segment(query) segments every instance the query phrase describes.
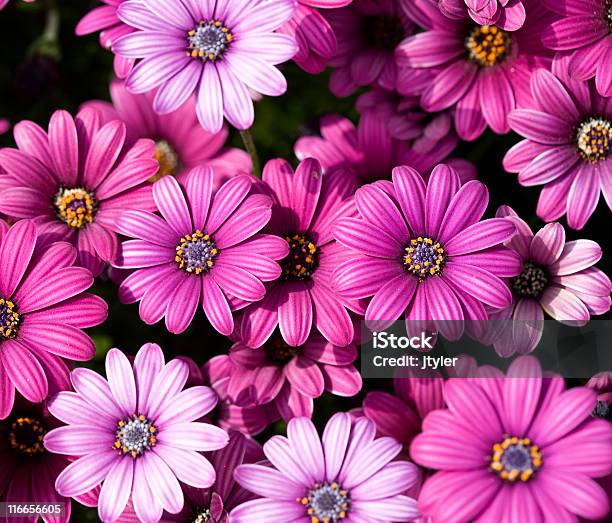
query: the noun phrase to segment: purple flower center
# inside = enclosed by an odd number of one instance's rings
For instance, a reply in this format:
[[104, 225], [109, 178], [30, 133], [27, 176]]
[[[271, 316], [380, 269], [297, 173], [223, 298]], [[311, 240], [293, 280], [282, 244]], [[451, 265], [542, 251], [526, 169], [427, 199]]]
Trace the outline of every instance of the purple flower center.
[[157, 443], [156, 430], [155, 426], [144, 416], [135, 414], [118, 422], [116, 430], [116, 439], [113, 447], [122, 455], [129, 454], [134, 458], [140, 456], [147, 450], [153, 447]]
[[394, 50], [400, 42], [404, 39], [405, 33], [403, 25], [398, 17], [390, 16], [375, 16], [364, 18], [364, 32], [367, 42], [376, 48], [386, 50]]
[[189, 273], [198, 275], [203, 272], [207, 272], [213, 267], [215, 259], [219, 253], [213, 238], [199, 230], [195, 230], [192, 234], [182, 237], [176, 247], [176, 253], [175, 260], [181, 269]]
[[81, 187], [72, 188], [60, 187], [54, 198], [53, 202], [57, 217], [71, 228], [80, 229], [93, 222], [97, 209], [97, 202], [93, 193]]
[[316, 246], [306, 235], [300, 234], [289, 234], [285, 238], [289, 245], [289, 255], [281, 261], [284, 279], [294, 281], [307, 279], [311, 277], [318, 265], [318, 251]]
[[15, 303], [0, 296], [0, 338], [11, 339], [15, 337], [17, 333], [17, 329], [21, 320], [21, 316], [17, 311], [17, 307]]
[[302, 349], [298, 347], [291, 346], [286, 343], [278, 331], [273, 335], [264, 346], [264, 350], [267, 358], [271, 363], [282, 365], [289, 363], [295, 356], [299, 354]]
[[497, 65], [505, 60], [509, 53], [511, 44], [511, 38], [509, 34], [495, 26], [475, 26], [466, 37], [465, 46], [467, 53], [469, 59], [482, 67], [488, 67]]
[[296, 499], [306, 507], [306, 512], [312, 523], [336, 523], [348, 516], [350, 500], [348, 491], [343, 489], [338, 483], [334, 482], [331, 483], [326, 482], [322, 483], [315, 483], [312, 489], [308, 491], [305, 497]]
[[208, 21], [200, 21], [199, 25], [188, 33], [187, 37], [188, 45], [187, 55], [199, 59], [205, 62], [209, 60], [214, 61], [222, 58], [223, 54], [227, 51], [233, 39], [233, 36], [227, 27], [220, 20], [212, 20]]
[[160, 140], [156, 142], [156, 150], [153, 157], [159, 162], [159, 168], [156, 174], [147, 180], [152, 183], [166, 176], [177, 174], [176, 173], [179, 167], [179, 157], [171, 145], [165, 140]]
[[43, 440], [47, 431], [39, 420], [33, 417], [18, 417], [11, 423], [8, 435], [8, 440], [10, 448], [20, 455], [33, 456], [44, 452]]
[[444, 248], [437, 242], [430, 238], [420, 236], [411, 240], [407, 247], [405, 247], [402, 261], [405, 268], [419, 278], [420, 282], [426, 278], [439, 274], [443, 268], [446, 260]]
[[510, 284], [511, 289], [517, 297], [534, 298], [539, 298], [548, 285], [548, 276], [546, 270], [537, 265], [532, 260], [524, 261], [523, 270], [521, 274], [511, 279]]
[[578, 150], [582, 158], [590, 163], [597, 163], [607, 159], [612, 151], [612, 124], [608, 119], [597, 117], [593, 117], [580, 124], [577, 130], [576, 137]]
[[525, 482], [532, 478], [534, 474], [542, 465], [542, 455], [538, 446], [532, 444], [530, 438], [521, 438], [508, 436], [500, 443], [493, 444], [493, 455], [490, 459], [490, 470], [504, 480], [511, 482], [520, 481]]

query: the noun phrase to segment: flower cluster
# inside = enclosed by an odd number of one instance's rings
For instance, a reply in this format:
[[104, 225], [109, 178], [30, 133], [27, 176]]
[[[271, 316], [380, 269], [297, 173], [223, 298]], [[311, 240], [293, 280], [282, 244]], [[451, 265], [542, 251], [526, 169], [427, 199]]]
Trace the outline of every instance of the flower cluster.
[[[105, 523], [242, 523], [561, 522], [609, 520], [612, 489], [612, 376], [601, 335], [591, 352], [581, 342], [609, 332], [612, 285], [606, 253], [612, 195], [612, 0], [104, 0], [88, 12], [49, 2], [28, 6], [0, 0], [0, 22], [45, 12], [47, 25], [28, 51], [61, 62], [60, 49], [73, 57], [62, 21], [89, 52], [74, 62], [85, 77], [84, 61], [111, 56], [86, 42], [93, 32], [114, 58], [92, 92], [61, 85], [70, 110], [33, 107], [30, 120], [20, 101], [0, 113], [0, 220], [0, 508], [35, 503], [62, 507], [61, 513], [20, 513], [19, 521], [58, 523], [96, 518]], [[368, 351], [381, 332], [398, 328], [410, 336], [430, 334], [436, 349], [466, 351], [435, 368], [398, 368], [381, 380], [369, 379]], [[554, 329], [573, 337], [556, 340], [556, 366], [546, 334]], [[474, 342], [482, 352], [466, 354]]]

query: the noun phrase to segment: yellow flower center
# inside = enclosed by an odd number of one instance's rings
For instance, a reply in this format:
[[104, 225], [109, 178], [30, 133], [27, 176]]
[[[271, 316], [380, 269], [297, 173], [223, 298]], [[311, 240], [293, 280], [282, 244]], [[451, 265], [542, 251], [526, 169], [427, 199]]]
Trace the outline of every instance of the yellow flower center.
[[597, 163], [607, 159], [612, 151], [612, 124], [609, 120], [602, 118], [590, 118], [581, 124], [578, 128], [576, 137], [578, 150], [582, 158], [590, 163]]
[[511, 39], [510, 34], [494, 26], [475, 26], [465, 40], [465, 46], [469, 58], [480, 66], [487, 67], [496, 65], [504, 61], [510, 51]]
[[17, 329], [21, 320], [21, 316], [17, 311], [17, 307], [15, 303], [7, 299], [0, 297], [0, 338], [11, 339], [15, 337], [17, 333]]
[[64, 222], [70, 227], [76, 229], [80, 229], [93, 222], [97, 209], [97, 203], [93, 193], [89, 192], [83, 188], [69, 188], [61, 187], [56, 194], [53, 201], [56, 213], [59, 219]]
[[407, 247], [405, 247], [402, 260], [405, 268], [419, 278], [420, 282], [426, 278], [439, 274], [443, 268], [446, 260], [445, 251], [441, 244], [428, 237], [422, 237], [420, 236], [411, 240]]
[[192, 234], [182, 237], [176, 247], [176, 251], [175, 262], [186, 272], [198, 275], [203, 272], [207, 272], [213, 267], [215, 259], [219, 252], [213, 238], [199, 230], [195, 230]]
[[12, 422], [8, 436], [8, 441], [11, 448], [20, 454], [29, 456], [33, 456], [44, 452], [43, 441], [46, 431], [41, 422], [35, 418], [31, 417], [18, 417]]
[[205, 62], [221, 59], [233, 40], [233, 36], [229, 29], [220, 20], [211, 20], [207, 21], [200, 21], [198, 25], [192, 30], [187, 33], [187, 55]]
[[156, 150], [153, 157], [159, 162], [159, 168], [156, 174], [147, 180], [152, 183], [166, 176], [170, 176], [175, 175], [179, 167], [179, 158], [172, 146], [166, 140], [160, 140], [156, 142]]

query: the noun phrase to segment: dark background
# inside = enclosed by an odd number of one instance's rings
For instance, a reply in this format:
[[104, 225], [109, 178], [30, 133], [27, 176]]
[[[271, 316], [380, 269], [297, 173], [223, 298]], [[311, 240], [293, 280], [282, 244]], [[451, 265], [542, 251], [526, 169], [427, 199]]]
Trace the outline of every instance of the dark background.
[[[38, 0], [33, 5], [17, 0], [11, 0], [0, 16], [0, 117], [7, 117], [13, 123], [30, 118], [46, 128], [50, 116], [56, 109], [63, 108], [75, 114], [80, 104], [91, 99], [109, 99], [108, 86], [113, 74], [111, 53], [99, 47], [97, 35], [78, 37], [74, 34], [74, 28], [81, 17], [98, 3], [85, 0], [56, 0], [61, 23], [57, 42], [41, 41], [45, 28], [48, 7], [53, 5], [53, 1]], [[286, 65], [283, 70], [289, 85], [287, 93], [279, 98], [265, 98], [256, 105], [256, 118], [252, 132], [262, 162], [281, 156], [296, 164], [292, 145], [301, 135], [317, 132], [318, 118], [326, 113], [340, 113], [357, 122], [358, 115], [354, 108], [355, 96], [338, 100], [327, 90], [328, 74], [309, 76], [292, 63]], [[200, 311], [189, 329], [181, 336], [169, 335], [162, 323], [148, 327], [138, 318], [138, 304], [126, 306], [118, 303], [115, 285], [109, 281], [98, 281], [94, 290], [110, 304], [109, 320], [103, 325], [91, 331], [98, 349], [95, 360], [86, 364], [103, 374], [105, 352], [114, 345], [133, 355], [143, 343], [153, 341], [162, 345], [167, 359], [185, 354], [201, 364], [214, 355], [227, 352], [230, 342], [213, 331]], [[489, 217], [500, 204], [509, 204], [536, 230], [545, 225], [534, 215], [540, 188], [527, 188], [519, 186], [515, 175], [504, 172], [501, 161], [506, 151], [520, 139], [515, 135], [497, 136], [489, 131], [475, 142], [461, 144], [455, 153], [477, 164], [480, 180], [487, 184], [490, 192]], [[348, 400], [326, 394], [315, 402], [315, 421], [320, 428], [333, 412], [357, 407], [368, 390], [389, 388], [390, 384], [382, 380], [367, 380], [360, 395]], [[566, 227], [567, 239], [589, 238], [598, 242], [606, 250], [609, 239], [610, 213], [602, 197], [598, 209], [580, 233]], [[96, 511], [74, 503], [74, 521], [97, 521]], [[284, 424], [279, 422], [257, 438], [264, 442], [271, 434], [284, 432]], [[0, 137], [0, 146], [15, 146], [10, 132]], [[611, 274], [609, 257], [605, 257], [597, 266]], [[242, 146], [239, 135], [233, 130], [229, 143], [238, 147]]]

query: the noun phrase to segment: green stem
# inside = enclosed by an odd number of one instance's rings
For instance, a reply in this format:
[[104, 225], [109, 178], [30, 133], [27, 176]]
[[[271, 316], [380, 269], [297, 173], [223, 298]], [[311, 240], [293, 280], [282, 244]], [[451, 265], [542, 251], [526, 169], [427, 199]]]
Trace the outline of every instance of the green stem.
[[249, 129], [240, 131], [240, 135], [244, 144], [246, 150], [251, 158], [254, 176], [261, 178], [261, 170], [259, 158], [256, 147]]

